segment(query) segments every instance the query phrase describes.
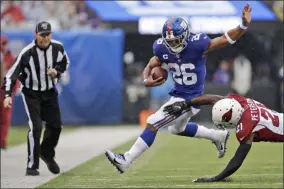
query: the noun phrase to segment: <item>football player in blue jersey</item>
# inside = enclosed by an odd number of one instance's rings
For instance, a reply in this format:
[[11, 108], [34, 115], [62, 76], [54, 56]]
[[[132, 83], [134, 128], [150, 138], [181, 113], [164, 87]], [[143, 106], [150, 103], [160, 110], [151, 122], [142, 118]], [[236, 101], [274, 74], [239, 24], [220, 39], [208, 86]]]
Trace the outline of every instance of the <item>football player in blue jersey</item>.
[[[161, 85], [165, 82], [163, 78], [153, 79], [150, 71], [155, 67], [161, 66], [163, 62], [167, 64], [172, 74], [175, 83], [174, 87], [170, 92], [171, 98], [155, 113], [150, 116], [147, 120], [147, 126], [130, 150], [121, 155], [107, 150], [105, 154], [109, 161], [122, 173], [145, 151], [153, 144], [158, 130], [164, 127], [168, 127], [169, 132], [176, 135], [188, 137], [203, 138], [212, 141], [217, 147], [219, 158], [223, 157], [226, 151], [226, 145], [229, 135], [229, 131], [210, 129], [196, 123], [189, 122], [190, 118], [197, 114], [200, 110], [200, 106], [192, 106], [184, 110], [180, 115], [172, 115], [168, 114], [163, 111], [165, 107], [179, 101], [188, 100], [204, 94], [204, 86], [206, 74], [206, 64], [207, 54], [211, 51], [224, 47], [230, 44], [234, 44], [245, 32], [251, 21], [251, 9], [248, 4], [243, 7], [242, 22], [239, 26], [226, 32], [221, 36], [211, 40], [206, 34], [200, 33], [194, 35], [190, 33], [188, 25], [185, 20], [179, 17], [170, 18], [165, 23], [162, 30], [162, 37], [154, 42], [153, 47], [154, 56], [150, 60], [143, 72], [144, 83], [146, 87], [152, 87]], [[184, 118], [188, 118], [187, 122], [182, 123]]]

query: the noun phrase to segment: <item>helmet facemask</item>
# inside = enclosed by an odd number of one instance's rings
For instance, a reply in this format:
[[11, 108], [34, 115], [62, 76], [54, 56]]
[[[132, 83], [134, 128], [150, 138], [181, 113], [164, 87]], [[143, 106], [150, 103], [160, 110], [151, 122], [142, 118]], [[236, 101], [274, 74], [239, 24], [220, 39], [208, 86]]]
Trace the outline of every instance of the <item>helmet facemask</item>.
[[222, 121], [221, 121], [217, 123], [216, 121], [214, 122], [217, 128], [222, 130], [229, 129], [233, 129], [238, 125], [235, 124]]
[[167, 48], [171, 50], [172, 52], [176, 53], [180, 53], [186, 46], [187, 45], [186, 38], [188, 36], [188, 32], [186, 31], [181, 35], [176, 37], [175, 38], [171, 32], [171, 35], [167, 35], [166, 37], [162, 36], [163, 39]]

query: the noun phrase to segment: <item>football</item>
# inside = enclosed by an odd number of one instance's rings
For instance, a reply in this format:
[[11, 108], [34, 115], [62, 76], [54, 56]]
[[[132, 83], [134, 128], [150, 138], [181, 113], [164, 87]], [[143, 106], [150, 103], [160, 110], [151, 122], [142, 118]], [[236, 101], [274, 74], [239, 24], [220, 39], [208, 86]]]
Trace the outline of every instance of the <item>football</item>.
[[152, 76], [154, 80], [159, 78], [160, 77], [164, 78], [166, 81], [168, 77], [168, 73], [167, 70], [159, 66], [160, 67], [154, 67], [151, 72]]

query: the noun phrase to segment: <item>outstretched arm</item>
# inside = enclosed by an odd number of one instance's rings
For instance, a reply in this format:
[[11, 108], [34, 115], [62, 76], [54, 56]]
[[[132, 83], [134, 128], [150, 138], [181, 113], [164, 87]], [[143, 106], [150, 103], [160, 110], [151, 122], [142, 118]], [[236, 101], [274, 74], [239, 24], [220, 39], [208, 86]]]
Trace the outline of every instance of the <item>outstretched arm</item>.
[[216, 103], [218, 101], [226, 97], [218, 95], [214, 95], [206, 94], [208, 95], [199, 96], [192, 99], [186, 101], [186, 103], [188, 106], [199, 105], [212, 105]]
[[212, 105], [216, 103], [218, 101], [226, 97], [223, 96], [215, 95], [206, 94], [208, 95], [199, 96], [189, 100], [176, 102], [172, 104], [165, 107], [164, 110], [167, 114], [174, 115], [179, 115], [183, 112], [182, 111], [196, 105], [198, 106], [203, 105]]
[[236, 152], [234, 156], [230, 161], [227, 166], [221, 173], [216, 176], [208, 178], [204, 177], [205, 178], [199, 178], [193, 181], [196, 182], [215, 182], [220, 181], [228, 177], [237, 171], [241, 166], [249, 151], [250, 151], [253, 140], [254, 135], [253, 134], [249, 136], [245, 142], [241, 143]]
[[230, 30], [223, 35], [219, 37], [212, 39], [207, 50], [202, 54], [204, 55], [216, 49], [222, 48], [230, 44], [234, 44], [246, 31], [247, 28], [251, 21], [251, 16], [250, 14], [252, 9], [250, 8], [249, 4], [245, 4], [247, 5], [243, 8], [242, 18], [242, 22], [239, 26], [235, 28]]

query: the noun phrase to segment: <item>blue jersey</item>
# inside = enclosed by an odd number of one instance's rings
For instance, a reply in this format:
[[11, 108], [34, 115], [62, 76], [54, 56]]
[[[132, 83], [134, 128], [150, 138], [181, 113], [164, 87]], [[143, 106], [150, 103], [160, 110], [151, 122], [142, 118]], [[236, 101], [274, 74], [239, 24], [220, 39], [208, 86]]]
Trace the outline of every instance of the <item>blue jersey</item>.
[[171, 53], [167, 47], [163, 44], [163, 40], [161, 38], [155, 41], [153, 45], [153, 49], [154, 55], [158, 57], [162, 63], [166, 63], [171, 71], [173, 79], [175, 83], [174, 88], [171, 90], [170, 95], [186, 99], [190, 99], [196, 96], [202, 95], [204, 92], [204, 85], [206, 74], [206, 62], [207, 56], [202, 56], [204, 52], [208, 47], [210, 42], [210, 38], [204, 33], [194, 35], [190, 35], [187, 39], [187, 46], [179, 54], [175, 54]]

